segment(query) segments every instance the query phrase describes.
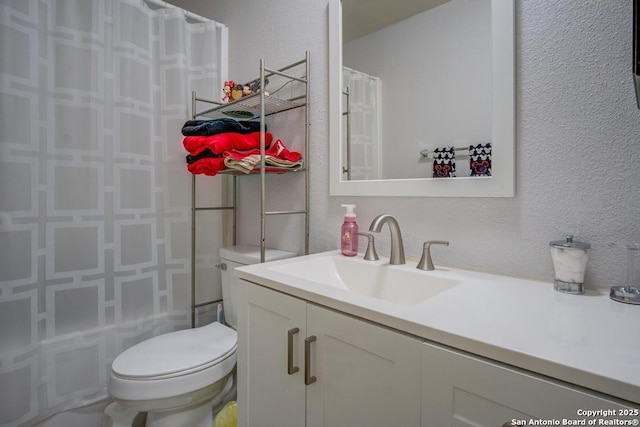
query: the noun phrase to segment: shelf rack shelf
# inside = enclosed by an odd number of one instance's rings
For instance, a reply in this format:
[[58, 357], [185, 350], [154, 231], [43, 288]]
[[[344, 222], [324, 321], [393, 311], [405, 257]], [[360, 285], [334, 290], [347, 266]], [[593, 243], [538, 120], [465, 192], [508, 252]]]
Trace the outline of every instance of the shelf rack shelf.
[[[217, 106], [198, 113], [198, 116], [214, 119], [227, 117], [239, 120], [250, 120], [260, 117], [260, 93], [255, 93], [237, 100], [227, 103], [222, 103], [198, 98], [199, 101], [217, 104]], [[305, 106], [304, 100], [297, 99], [291, 100], [277, 98], [273, 96], [264, 96], [265, 117], [275, 114]]]

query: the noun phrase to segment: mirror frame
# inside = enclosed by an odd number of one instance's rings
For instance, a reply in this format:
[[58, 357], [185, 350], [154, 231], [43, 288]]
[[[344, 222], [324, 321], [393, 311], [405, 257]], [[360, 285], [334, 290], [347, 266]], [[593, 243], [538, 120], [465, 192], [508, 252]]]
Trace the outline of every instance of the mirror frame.
[[342, 124], [342, 96], [340, 96], [342, 85], [342, 11], [341, 0], [329, 0], [329, 147], [330, 196], [388, 196], [421, 197], [515, 197], [515, 62], [514, 0], [491, 0], [492, 30], [492, 142], [492, 177], [425, 178], [405, 179], [356, 180], [352, 181], [342, 180], [342, 166], [343, 162], [341, 146]]

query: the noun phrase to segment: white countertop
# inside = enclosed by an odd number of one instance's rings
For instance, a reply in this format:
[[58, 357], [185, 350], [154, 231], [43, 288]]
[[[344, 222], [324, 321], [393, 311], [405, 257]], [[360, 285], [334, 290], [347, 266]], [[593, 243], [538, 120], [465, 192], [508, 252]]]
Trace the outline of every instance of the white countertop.
[[[387, 326], [428, 340], [614, 396], [640, 405], [640, 307], [612, 301], [607, 294], [590, 291], [582, 295], [570, 295], [554, 291], [551, 283], [539, 282], [444, 267], [429, 274], [461, 280], [461, 284], [412, 306], [398, 305], [297, 278], [271, 270], [269, 267], [287, 263], [292, 259], [247, 266], [236, 269], [236, 275], [242, 279]], [[328, 252], [305, 256], [305, 258], [327, 256]], [[382, 258], [380, 264], [389, 261]], [[408, 260], [411, 267], [416, 263]]]

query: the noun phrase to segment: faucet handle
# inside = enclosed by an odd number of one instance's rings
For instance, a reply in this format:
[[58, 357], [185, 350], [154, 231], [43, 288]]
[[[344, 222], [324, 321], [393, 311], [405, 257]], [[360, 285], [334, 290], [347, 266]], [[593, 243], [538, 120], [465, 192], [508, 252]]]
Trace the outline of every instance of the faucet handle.
[[449, 246], [449, 241], [435, 240], [433, 241], [428, 241], [424, 242], [422, 256], [419, 262], [416, 267], [417, 269], [429, 271], [435, 270], [430, 251], [431, 245], [438, 244], [442, 245]]
[[365, 260], [372, 261], [379, 260], [379, 258], [375, 248], [374, 237], [371, 233], [357, 232], [356, 235], [367, 237], [368, 240], [367, 247], [365, 254], [363, 258]]

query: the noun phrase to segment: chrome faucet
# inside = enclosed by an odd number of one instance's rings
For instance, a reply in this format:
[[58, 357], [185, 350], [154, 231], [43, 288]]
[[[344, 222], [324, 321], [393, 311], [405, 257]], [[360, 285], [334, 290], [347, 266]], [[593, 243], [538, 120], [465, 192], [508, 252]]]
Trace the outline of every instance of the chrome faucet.
[[369, 228], [369, 231], [376, 232], [380, 232], [384, 224], [388, 224], [391, 235], [391, 245], [390, 264], [394, 265], [405, 264], [405, 256], [400, 228], [395, 218], [387, 214], [383, 214], [374, 218]]

